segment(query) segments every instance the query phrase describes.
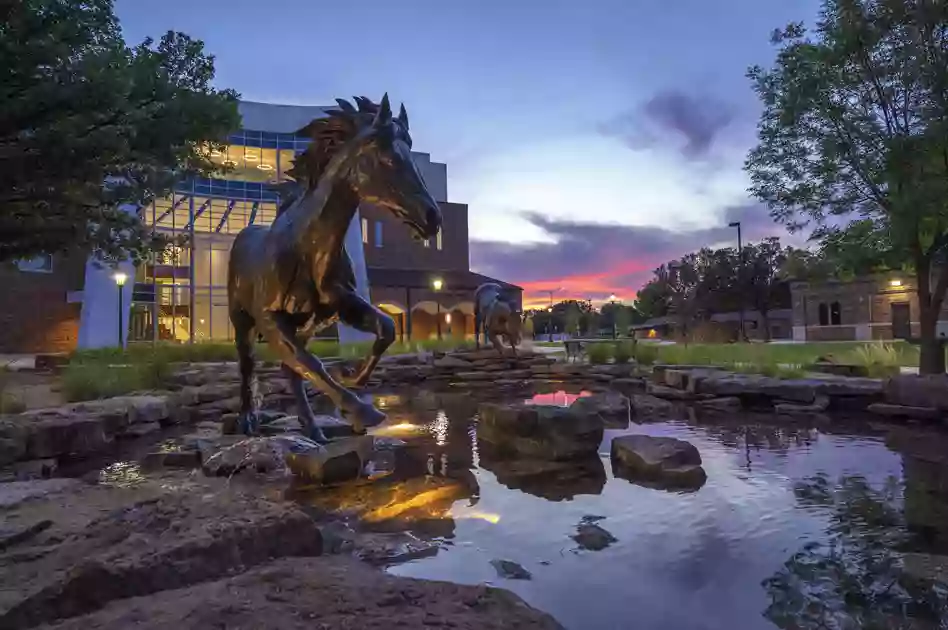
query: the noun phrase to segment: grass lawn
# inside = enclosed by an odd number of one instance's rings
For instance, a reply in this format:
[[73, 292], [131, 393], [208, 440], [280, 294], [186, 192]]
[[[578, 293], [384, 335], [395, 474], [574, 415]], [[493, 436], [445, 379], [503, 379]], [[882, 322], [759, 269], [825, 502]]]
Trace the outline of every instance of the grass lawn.
[[917, 367], [919, 358], [918, 346], [897, 341], [884, 343], [874, 342], [777, 343], [692, 344], [656, 345], [657, 363], [688, 364], [724, 364], [761, 362], [794, 365], [807, 365], [822, 357], [830, 357], [837, 362], [862, 364], [865, 360], [864, 354], [868, 352], [874, 356], [879, 354], [879, 349], [889, 348], [887, 360], [904, 367]]
[[[62, 392], [67, 401], [88, 400], [120, 395], [130, 392], [164, 388], [173, 370], [172, 363], [237, 361], [234, 342], [184, 344], [169, 343], [132, 345], [126, 350], [112, 348], [78, 351], [71, 356], [62, 376]], [[341, 345], [336, 341], [314, 340], [307, 347], [319, 358], [348, 358], [365, 356], [371, 348], [372, 342]], [[426, 350], [449, 350], [473, 346], [473, 342], [445, 339], [393, 344], [385, 354], [401, 354]], [[276, 361], [277, 357], [266, 344], [257, 344], [256, 357], [262, 361]]]

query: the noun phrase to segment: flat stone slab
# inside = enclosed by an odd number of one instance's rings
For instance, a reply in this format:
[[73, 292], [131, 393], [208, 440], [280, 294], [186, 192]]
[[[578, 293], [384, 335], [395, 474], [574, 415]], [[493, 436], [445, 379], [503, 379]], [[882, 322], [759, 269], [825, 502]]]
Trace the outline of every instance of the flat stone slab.
[[598, 414], [608, 428], [627, 428], [630, 421], [631, 415], [631, 406], [629, 398], [616, 392], [604, 392], [578, 398], [568, 407], [573, 411], [583, 414]]
[[553, 405], [482, 403], [479, 408], [478, 438], [488, 442], [501, 451], [515, 452], [525, 456], [543, 459], [569, 459], [596, 453], [603, 437], [604, 421], [600, 414]]
[[886, 417], [895, 418], [907, 418], [931, 421], [938, 421], [944, 417], [944, 413], [938, 409], [931, 407], [922, 407], [892, 404], [888, 403], [876, 403], [871, 405], [867, 408], [870, 413]]
[[644, 435], [627, 435], [614, 438], [611, 447], [611, 458], [617, 475], [632, 481], [641, 480], [671, 488], [694, 489], [700, 488], [707, 479], [702, 463], [701, 457], [696, 447], [688, 442], [668, 437], [655, 437]]
[[894, 405], [899, 405], [907, 407], [921, 407], [932, 408], [948, 412], [948, 375], [899, 375], [886, 380], [884, 387], [884, 402]]

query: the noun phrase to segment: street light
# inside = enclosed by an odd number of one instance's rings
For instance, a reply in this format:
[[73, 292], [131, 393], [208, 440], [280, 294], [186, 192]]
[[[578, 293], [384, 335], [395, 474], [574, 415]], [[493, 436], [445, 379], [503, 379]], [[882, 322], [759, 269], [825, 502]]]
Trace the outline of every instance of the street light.
[[609, 301], [612, 306], [613, 333], [613, 340], [617, 339], [617, 315], [615, 305], [618, 297], [614, 294], [609, 295]]
[[[437, 340], [442, 340], [441, 316], [440, 311], [440, 296], [436, 296], [436, 303], [437, 313], [436, 317], [437, 323]], [[432, 287], [435, 292], [440, 292], [443, 286], [443, 281], [439, 278], [435, 278], [432, 282]]]
[[736, 228], [737, 232], [738, 252], [739, 256], [738, 279], [739, 318], [740, 336], [740, 340], [746, 341], [743, 288], [741, 282], [743, 276], [744, 260], [744, 254], [742, 244], [741, 221], [736, 221], [728, 224], [729, 227]]
[[551, 295], [551, 305], [546, 309], [548, 313], [547, 324], [548, 340], [551, 344], [553, 341], [553, 337], [552, 314], [553, 309], [552, 304], [552, 292]]
[[123, 304], [123, 288], [127, 279], [127, 274], [120, 271], [114, 273], [113, 278], [118, 288], [118, 344], [119, 348], [124, 348], [123, 331], [124, 325], [123, 318], [124, 313]]

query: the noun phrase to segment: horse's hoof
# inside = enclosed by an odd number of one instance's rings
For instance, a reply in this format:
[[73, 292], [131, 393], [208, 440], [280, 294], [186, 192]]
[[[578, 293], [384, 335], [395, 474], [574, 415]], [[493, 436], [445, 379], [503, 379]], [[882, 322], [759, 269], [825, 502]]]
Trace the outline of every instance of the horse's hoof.
[[353, 406], [347, 409], [342, 409], [342, 414], [345, 419], [351, 423], [355, 432], [360, 434], [365, 433], [366, 427], [375, 427], [386, 419], [386, 415], [367, 402], [360, 401]]
[[238, 423], [240, 431], [245, 435], [250, 436], [259, 435], [260, 417], [256, 411], [251, 411], [242, 413], [239, 418]]

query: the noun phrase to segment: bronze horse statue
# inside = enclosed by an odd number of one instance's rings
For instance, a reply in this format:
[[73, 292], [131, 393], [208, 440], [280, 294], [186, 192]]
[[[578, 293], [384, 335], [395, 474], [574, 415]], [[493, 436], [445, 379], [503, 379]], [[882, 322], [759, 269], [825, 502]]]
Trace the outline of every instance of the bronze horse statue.
[[499, 353], [503, 356], [503, 348], [499, 338], [503, 337], [511, 345], [512, 351], [516, 357], [516, 346], [520, 343], [522, 334], [522, 315], [503, 296], [503, 290], [501, 286], [495, 283], [484, 283], [476, 289], [474, 298], [475, 306], [475, 342], [478, 349], [480, 348], [480, 334], [484, 332], [485, 344], [489, 340]]
[[356, 388], [365, 385], [384, 352], [395, 340], [395, 324], [390, 317], [358, 295], [351, 259], [344, 248], [344, 237], [361, 202], [386, 209], [412, 229], [417, 240], [434, 238], [442, 225], [442, 214], [412, 159], [408, 117], [403, 104], [395, 117], [386, 94], [378, 105], [363, 97], [356, 97], [357, 108], [346, 100], [336, 99], [339, 106], [297, 132], [313, 139], [308, 149], [298, 156], [289, 173], [296, 182], [296, 193], [283, 201], [271, 226], [248, 226], [239, 233], [231, 248], [228, 270], [229, 315], [234, 328], [241, 380], [240, 395], [240, 425], [245, 434], [257, 433], [260, 425], [255, 402], [254, 341], [258, 333], [279, 357], [289, 378], [304, 430], [315, 442], [326, 443], [307, 398], [304, 379], [328, 397], [359, 433], [383, 420], [386, 416], [330, 375], [321, 361], [307, 350], [306, 344], [315, 332], [338, 321], [360, 331], [372, 333], [377, 337], [352, 385]]

